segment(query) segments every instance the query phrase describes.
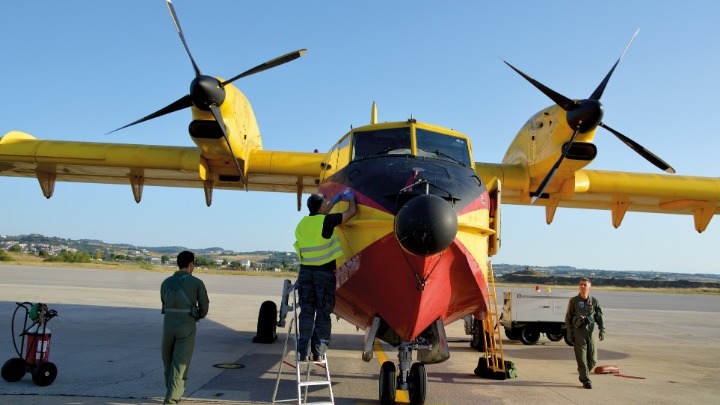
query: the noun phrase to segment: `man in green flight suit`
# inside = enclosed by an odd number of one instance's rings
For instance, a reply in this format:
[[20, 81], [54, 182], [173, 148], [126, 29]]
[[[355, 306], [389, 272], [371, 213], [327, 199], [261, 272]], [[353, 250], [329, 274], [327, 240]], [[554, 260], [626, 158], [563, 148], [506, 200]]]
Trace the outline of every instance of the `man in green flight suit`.
[[569, 300], [565, 321], [568, 341], [573, 343], [580, 381], [585, 389], [591, 389], [592, 385], [589, 375], [596, 363], [596, 344], [594, 340], [593, 332], [597, 323], [599, 330], [599, 341], [604, 340], [605, 332], [602, 310], [597, 299], [590, 296], [591, 283], [589, 279], [583, 277], [579, 284], [579, 294]]
[[196, 332], [196, 322], [205, 317], [209, 309], [209, 298], [203, 281], [192, 275], [195, 265], [195, 257], [193, 253], [188, 251], [183, 251], [177, 255], [177, 263], [179, 270], [163, 281], [160, 291], [162, 306], [162, 311], [164, 315], [162, 345], [162, 358], [164, 367], [166, 386], [166, 396], [163, 404], [178, 404], [185, 389], [185, 385], [194, 348]]

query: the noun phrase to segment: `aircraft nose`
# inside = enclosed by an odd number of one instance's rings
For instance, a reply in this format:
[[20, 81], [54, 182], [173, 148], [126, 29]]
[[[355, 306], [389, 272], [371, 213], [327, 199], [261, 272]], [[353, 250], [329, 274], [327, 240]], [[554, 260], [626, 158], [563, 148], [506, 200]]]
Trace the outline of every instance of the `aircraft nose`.
[[448, 202], [436, 195], [427, 194], [415, 197], [406, 203], [397, 213], [394, 226], [396, 238], [402, 247], [409, 253], [420, 256], [430, 256], [443, 251], [450, 245], [456, 236], [458, 224], [456, 214]]

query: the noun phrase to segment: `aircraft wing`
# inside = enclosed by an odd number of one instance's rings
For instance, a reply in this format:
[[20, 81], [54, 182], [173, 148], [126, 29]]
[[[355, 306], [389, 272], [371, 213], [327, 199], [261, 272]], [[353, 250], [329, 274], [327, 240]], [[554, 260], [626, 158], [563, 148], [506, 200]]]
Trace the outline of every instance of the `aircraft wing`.
[[[51, 198], [55, 181], [114, 184], [128, 184], [135, 189], [144, 185], [194, 188], [244, 189], [244, 184], [235, 177], [214, 174], [217, 170], [209, 166], [197, 147], [188, 147], [103, 143], [40, 140], [21, 132], [13, 131], [0, 138], [0, 176], [37, 177], [46, 197]], [[248, 190], [300, 193], [316, 193], [324, 154], [255, 150], [244, 163], [248, 180]], [[228, 162], [228, 167], [234, 167], [234, 162]], [[139, 202], [138, 193], [135, 200]]]
[[[573, 175], [562, 180], [556, 188], [547, 190], [547, 198], [541, 198], [533, 205], [541, 205], [545, 207], [547, 224], [551, 223], [557, 207], [607, 210], [611, 212], [613, 226], [619, 227], [626, 212], [631, 211], [655, 213], [692, 215], [697, 232], [703, 232], [714, 215], [720, 214], [720, 178], [592, 170], [576, 170]], [[503, 193], [502, 200], [504, 204], [530, 205], [530, 193], [536, 185], [531, 186], [529, 178], [523, 165], [476, 163], [476, 172], [484, 181], [489, 182], [494, 176], [501, 181]]]

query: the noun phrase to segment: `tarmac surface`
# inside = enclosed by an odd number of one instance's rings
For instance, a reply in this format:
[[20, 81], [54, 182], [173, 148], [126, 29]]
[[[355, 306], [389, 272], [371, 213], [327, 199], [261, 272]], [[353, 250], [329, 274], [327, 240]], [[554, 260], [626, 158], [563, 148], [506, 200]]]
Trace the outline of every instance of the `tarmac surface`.
[[[579, 383], [572, 349], [563, 342], [551, 342], [543, 335], [538, 344], [530, 346], [503, 338], [504, 357], [516, 363], [519, 378], [503, 381], [483, 379], [473, 374], [481, 354], [470, 347], [461, 321], [446, 327], [452, 357], [444, 363], [427, 366], [428, 380], [426, 405], [503, 404], [649, 404], [716, 403], [720, 397], [720, 380], [717, 372], [720, 361], [720, 296], [601, 291], [593, 289], [605, 312], [607, 338], [599, 344], [598, 365], [617, 365], [624, 377], [609, 374], [593, 376], [593, 390], [585, 390]], [[0, 379], [0, 404], [69, 405], [161, 405], [164, 393], [160, 343], [162, 319], [159, 308], [159, 285], [173, 270], [164, 273], [0, 265], [0, 362], [16, 357], [13, 341], [25, 314], [15, 316], [15, 334], [10, 331], [17, 302], [43, 302], [60, 314], [48, 323], [52, 333], [50, 359], [58, 368], [57, 380], [45, 387], [35, 386], [29, 374], [14, 384]], [[266, 299], [279, 303], [283, 280], [275, 278], [197, 274], [207, 285], [211, 300], [209, 317], [199, 323], [197, 340], [183, 403], [194, 405], [219, 404], [271, 404], [286, 337], [286, 328], [278, 328], [278, 340], [271, 344], [253, 344], [259, 307]], [[335, 404], [378, 405], [378, 374], [383, 359], [397, 360], [397, 350], [384, 344], [375, 354], [375, 358], [366, 364], [360, 357], [365, 332], [335, 318], [329, 360]], [[278, 399], [291, 399], [295, 391], [294, 370], [283, 364]], [[327, 400], [327, 389], [310, 392], [313, 401]], [[407, 392], [398, 390], [397, 403], [408, 403]], [[524, 293], [530, 290], [498, 286], [498, 297], [504, 289]], [[555, 290], [572, 296], [576, 290]], [[323, 371], [314, 366], [313, 374]], [[292, 352], [285, 358], [291, 362]]]

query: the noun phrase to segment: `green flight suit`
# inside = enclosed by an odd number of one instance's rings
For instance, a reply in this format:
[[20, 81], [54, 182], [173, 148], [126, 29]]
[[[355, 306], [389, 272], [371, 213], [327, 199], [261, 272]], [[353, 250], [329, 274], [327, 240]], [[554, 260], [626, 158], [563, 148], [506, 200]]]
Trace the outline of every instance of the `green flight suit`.
[[209, 299], [204, 283], [198, 278], [185, 271], [177, 271], [162, 283], [160, 291], [162, 306], [162, 311], [164, 315], [162, 345], [162, 358], [165, 372], [166, 390], [165, 404], [174, 404], [179, 402], [185, 390], [185, 385], [194, 348], [196, 332], [196, 322], [207, 315], [209, 307]]
[[600, 331], [604, 333], [604, 326], [602, 310], [597, 299], [591, 296], [585, 299], [578, 295], [569, 300], [568, 306], [565, 318], [565, 324], [570, 337], [572, 338], [579, 376], [581, 383], [590, 382], [589, 374], [594, 368], [596, 363], [597, 355], [596, 343], [593, 336], [596, 322]]

